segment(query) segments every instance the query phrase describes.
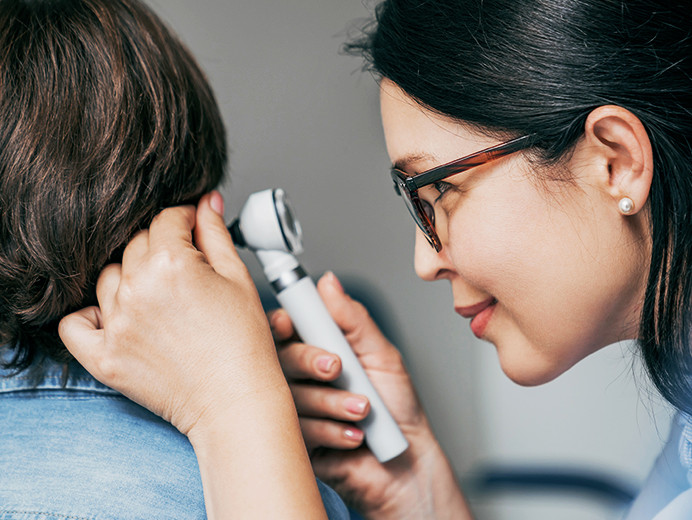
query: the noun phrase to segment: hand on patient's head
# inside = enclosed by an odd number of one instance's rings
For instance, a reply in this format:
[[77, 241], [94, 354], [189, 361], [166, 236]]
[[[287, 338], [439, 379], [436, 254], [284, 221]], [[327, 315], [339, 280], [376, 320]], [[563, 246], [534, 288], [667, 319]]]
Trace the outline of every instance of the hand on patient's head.
[[223, 124], [209, 84], [188, 51], [147, 7], [137, 0], [65, 2], [48, 1], [0, 3], [0, 197], [3, 201], [3, 215], [0, 221], [0, 342], [15, 350], [15, 368], [27, 367], [34, 358], [46, 355], [65, 360], [65, 350], [57, 335], [57, 321], [65, 314], [95, 301], [95, 284], [100, 270], [120, 252], [137, 230], [145, 227], [162, 208], [195, 201], [219, 183], [225, 166], [226, 150]]
[[99, 308], [91, 307], [65, 317], [60, 324], [61, 337], [77, 360], [101, 382], [121, 392], [174, 424], [182, 433], [187, 434], [196, 426], [209, 420], [223, 403], [230, 403], [251, 394], [255, 397], [283, 382], [269, 328], [257, 292], [245, 266], [238, 256], [221, 215], [214, 210], [210, 201], [216, 194], [204, 196], [196, 209], [190, 206], [166, 209], [155, 218], [149, 230], [141, 231], [125, 249], [122, 265], [112, 264], [105, 269], [98, 282]]

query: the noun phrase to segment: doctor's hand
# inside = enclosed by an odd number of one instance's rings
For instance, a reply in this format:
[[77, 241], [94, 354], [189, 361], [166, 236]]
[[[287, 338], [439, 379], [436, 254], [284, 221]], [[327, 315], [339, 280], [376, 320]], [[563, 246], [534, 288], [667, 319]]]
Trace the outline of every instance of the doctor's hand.
[[100, 275], [97, 286], [98, 307], [91, 307], [66, 317], [61, 322], [59, 331], [65, 344], [78, 361], [96, 378], [159, 415], [187, 434], [200, 422], [212, 417], [223, 403], [241, 400], [254, 392], [263, 392], [281, 383], [270, 331], [254, 285], [244, 265], [237, 254], [220, 215], [212, 209], [208, 194], [197, 207], [185, 206], [166, 209], [154, 218], [149, 229], [139, 232], [126, 247], [121, 264], [109, 264]]
[[367, 417], [369, 406], [365, 397], [332, 387], [328, 384], [341, 374], [340, 358], [313, 345], [306, 345], [295, 337], [290, 317], [283, 309], [273, 313], [270, 320], [281, 364], [289, 382], [300, 418], [300, 423], [316, 475], [329, 484], [356, 509], [369, 518], [383, 519], [430, 518], [470, 518], [448, 462], [434, 436], [398, 350], [386, 339], [362, 305], [347, 296], [334, 273], [326, 273], [318, 283], [318, 290], [330, 313], [350, 344], [373, 384], [409, 442], [408, 450], [396, 458], [382, 465], [363, 443], [363, 432], [353, 423]]
[[223, 220], [223, 200], [214, 191], [201, 199], [197, 208], [185, 206], [166, 209], [154, 218], [149, 229], [139, 232], [126, 247], [121, 264], [111, 264], [104, 269], [97, 282], [98, 307], [90, 307], [64, 317], [58, 331], [69, 351], [95, 378], [167, 420], [189, 438], [199, 462], [208, 518], [263, 518], [326, 519], [323, 505], [304, 445], [290, 390], [281, 370], [268, 323], [252, 280], [237, 254]]

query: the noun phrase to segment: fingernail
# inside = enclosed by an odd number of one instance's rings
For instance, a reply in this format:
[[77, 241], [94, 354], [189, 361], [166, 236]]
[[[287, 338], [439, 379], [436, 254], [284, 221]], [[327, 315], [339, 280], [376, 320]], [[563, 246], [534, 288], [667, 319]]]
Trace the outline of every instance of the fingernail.
[[365, 399], [356, 397], [349, 397], [344, 400], [344, 404], [346, 409], [350, 412], [359, 415], [363, 413], [367, 405], [367, 401]]
[[363, 432], [357, 429], [353, 428], [348, 428], [344, 430], [344, 436], [351, 440], [356, 441], [362, 441], [362, 440], [364, 436]]
[[344, 291], [343, 287], [340, 282], [336, 276], [332, 271], [327, 271], [329, 272], [325, 273], [328, 278], [329, 282], [333, 285], [334, 288], [343, 293]]
[[317, 359], [317, 365], [320, 370], [325, 373], [329, 373], [337, 360], [331, 356], [323, 356]]
[[210, 200], [209, 202], [212, 209], [219, 215], [223, 216], [224, 212], [224, 201], [222, 195], [216, 190], [212, 190]]

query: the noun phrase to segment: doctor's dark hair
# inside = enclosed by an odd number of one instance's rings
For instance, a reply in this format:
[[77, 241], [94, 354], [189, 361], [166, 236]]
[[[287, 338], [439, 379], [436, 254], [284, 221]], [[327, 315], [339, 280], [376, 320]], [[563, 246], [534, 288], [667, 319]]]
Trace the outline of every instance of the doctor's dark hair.
[[[390, 79], [424, 107], [502, 138], [533, 133], [534, 145], [530, 157], [544, 166], [555, 165], [567, 157], [582, 135], [588, 114], [598, 106], [612, 104], [627, 108], [641, 120], [648, 133], [654, 153], [654, 175], [648, 205], [653, 246], [639, 335], [640, 352], [653, 382], [665, 398], [680, 409], [692, 412], [692, 14], [688, 2], [665, 0], [387, 0], [376, 7], [376, 20], [365, 27], [365, 33], [345, 46], [347, 53], [364, 55], [369, 66], [378, 76]], [[556, 176], [565, 176], [565, 168], [539, 168]]]
[[226, 159], [225, 130], [209, 83], [186, 48], [146, 6], [136, 0], [0, 0], [0, 265], [0, 360], [5, 368], [22, 369], [46, 356], [63, 361], [70, 358], [57, 333], [57, 324], [63, 315], [95, 301], [95, 283], [101, 269], [110, 261], [117, 260], [128, 240], [163, 208], [182, 203], [193, 203], [222, 180]]

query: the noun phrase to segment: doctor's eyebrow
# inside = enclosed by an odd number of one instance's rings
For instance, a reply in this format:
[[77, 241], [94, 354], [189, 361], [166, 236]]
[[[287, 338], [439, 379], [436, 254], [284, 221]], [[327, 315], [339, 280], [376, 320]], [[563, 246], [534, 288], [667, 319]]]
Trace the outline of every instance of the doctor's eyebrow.
[[434, 163], [437, 162], [437, 158], [432, 154], [420, 152], [422, 153], [416, 153], [408, 154], [396, 161], [392, 166], [393, 169], [396, 169], [410, 176], [415, 175], [420, 172], [410, 172], [408, 169], [414, 164], [425, 161], [429, 161]]

